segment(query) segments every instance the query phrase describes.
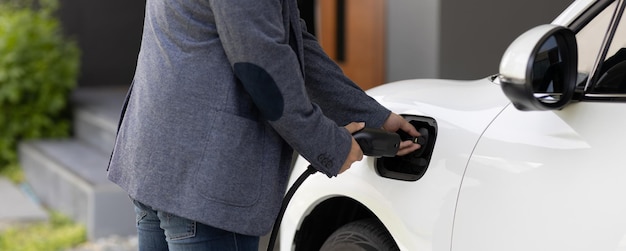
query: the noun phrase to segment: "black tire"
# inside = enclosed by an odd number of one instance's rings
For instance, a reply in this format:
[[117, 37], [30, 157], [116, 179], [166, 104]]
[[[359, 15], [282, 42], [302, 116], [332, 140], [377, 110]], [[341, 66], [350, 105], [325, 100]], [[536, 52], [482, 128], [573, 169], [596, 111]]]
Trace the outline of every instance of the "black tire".
[[366, 219], [349, 223], [339, 228], [332, 234], [327, 239], [320, 249], [322, 251], [395, 251], [399, 249], [389, 232], [386, 229], [380, 222], [375, 219]]

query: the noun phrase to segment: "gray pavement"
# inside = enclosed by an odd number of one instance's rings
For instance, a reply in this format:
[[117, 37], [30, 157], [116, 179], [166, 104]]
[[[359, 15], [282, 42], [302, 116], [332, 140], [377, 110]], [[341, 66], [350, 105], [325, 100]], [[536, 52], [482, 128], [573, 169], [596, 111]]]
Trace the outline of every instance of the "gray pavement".
[[21, 188], [10, 181], [3, 177], [0, 177], [0, 230], [2, 230], [13, 225], [38, 222], [48, 220], [48, 213], [35, 201], [33, 197], [28, 196], [27, 190]]

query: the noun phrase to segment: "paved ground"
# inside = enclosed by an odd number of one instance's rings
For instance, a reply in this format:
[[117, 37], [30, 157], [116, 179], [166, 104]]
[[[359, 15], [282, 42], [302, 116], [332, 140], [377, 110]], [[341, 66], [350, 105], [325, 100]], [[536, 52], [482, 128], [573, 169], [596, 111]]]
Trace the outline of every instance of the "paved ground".
[[112, 236], [107, 238], [103, 238], [98, 240], [80, 245], [77, 247], [65, 251], [134, 251], [138, 250], [137, 244], [137, 240], [136, 236], [124, 237]]
[[48, 218], [47, 212], [40, 207], [34, 200], [34, 197], [28, 196], [28, 190], [23, 187], [21, 188], [15, 185], [10, 181], [0, 176], [0, 201], [2, 201], [0, 208], [0, 231], [13, 224], [29, 223], [41, 221], [46, 221]]

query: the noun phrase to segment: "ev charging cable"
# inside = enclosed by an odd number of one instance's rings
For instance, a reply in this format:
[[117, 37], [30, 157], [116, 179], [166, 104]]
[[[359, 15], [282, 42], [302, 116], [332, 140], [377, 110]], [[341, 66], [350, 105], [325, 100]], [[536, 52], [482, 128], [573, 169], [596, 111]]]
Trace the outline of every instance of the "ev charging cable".
[[[397, 154], [401, 140], [400, 135], [396, 133], [389, 132], [379, 129], [365, 128], [353, 134], [353, 136], [361, 148], [364, 155], [378, 157], [393, 157]], [[267, 251], [273, 251], [275, 244], [281, 222], [287, 207], [291, 199], [296, 191], [309, 176], [317, 172], [317, 170], [310, 164], [304, 172], [303, 172], [289, 189], [284, 198], [278, 215], [275, 221], [270, 237]], [[417, 137], [411, 140], [417, 143]]]

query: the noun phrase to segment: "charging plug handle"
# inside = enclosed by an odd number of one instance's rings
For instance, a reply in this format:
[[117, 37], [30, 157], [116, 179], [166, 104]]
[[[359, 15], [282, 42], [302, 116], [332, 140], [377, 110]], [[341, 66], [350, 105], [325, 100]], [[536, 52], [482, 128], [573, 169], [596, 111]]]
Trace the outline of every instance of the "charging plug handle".
[[381, 129], [369, 128], [364, 128], [358, 131], [353, 134], [353, 136], [361, 148], [364, 155], [368, 156], [379, 157], [393, 157], [397, 154], [400, 144], [401, 140], [400, 136], [396, 133], [390, 132], [385, 131]]

